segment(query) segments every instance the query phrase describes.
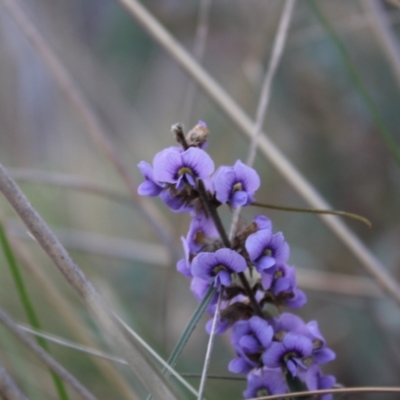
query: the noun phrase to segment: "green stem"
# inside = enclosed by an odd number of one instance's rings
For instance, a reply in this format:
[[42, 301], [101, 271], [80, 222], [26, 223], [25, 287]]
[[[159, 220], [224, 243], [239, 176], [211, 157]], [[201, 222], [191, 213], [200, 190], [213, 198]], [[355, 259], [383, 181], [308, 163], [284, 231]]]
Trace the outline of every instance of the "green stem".
[[[29, 322], [35, 329], [40, 331], [41, 329], [39, 321], [34, 309], [32, 302], [31, 302], [20, 271], [13, 252], [4, 230], [3, 224], [0, 220], [0, 242], [14, 281], [22, 304]], [[60, 400], [68, 400], [68, 395], [62, 380], [54, 372], [50, 372]], [[38, 344], [49, 353], [47, 342], [41, 337], [36, 337]]]
[[323, 13], [318, 3], [314, 0], [308, 0], [311, 6], [318, 19], [336, 47], [352, 80], [361, 96], [373, 119], [377, 127], [386, 146], [394, 159], [400, 168], [400, 153], [399, 146], [387, 127], [375, 103], [366, 86], [358, 73], [356, 68], [352, 62], [350, 57], [344, 45], [327, 18]]
[[349, 218], [364, 223], [369, 229], [373, 228], [371, 222], [366, 218], [357, 214], [352, 213], [343, 211], [335, 210], [315, 209], [309, 208], [293, 207], [276, 205], [268, 204], [258, 202], [254, 202], [250, 204], [253, 206], [272, 209], [284, 211], [309, 213], [334, 215]]

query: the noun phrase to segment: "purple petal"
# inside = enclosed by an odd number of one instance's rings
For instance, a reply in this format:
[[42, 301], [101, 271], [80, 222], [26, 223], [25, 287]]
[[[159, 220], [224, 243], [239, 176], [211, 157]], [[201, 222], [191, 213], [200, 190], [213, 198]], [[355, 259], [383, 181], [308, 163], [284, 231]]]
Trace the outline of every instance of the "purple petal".
[[234, 348], [236, 349], [240, 348], [239, 344], [240, 340], [243, 336], [248, 334], [251, 332], [248, 321], [240, 320], [233, 324], [231, 332], [231, 342]]
[[235, 191], [232, 197], [231, 201], [231, 205], [234, 209], [238, 207], [239, 206], [244, 206], [249, 204], [248, 199], [249, 201], [249, 196], [245, 191], [237, 190], [239, 191]]
[[211, 175], [214, 170], [214, 163], [209, 155], [203, 150], [195, 147], [191, 147], [182, 153], [182, 160], [184, 165], [188, 167], [194, 172], [195, 172], [195, 176], [201, 179], [207, 178]]
[[231, 275], [228, 271], [222, 270], [217, 274], [215, 282], [215, 286], [222, 286], [220, 285], [227, 287], [231, 285]]
[[214, 175], [213, 180], [214, 189], [215, 191], [217, 200], [224, 204], [227, 203], [230, 197], [235, 180], [236, 177], [232, 167], [222, 166], [218, 168], [218, 169]]
[[256, 336], [258, 340], [263, 346], [264, 348], [268, 348], [272, 342], [272, 338], [274, 333], [272, 328], [268, 323], [267, 321], [257, 316], [253, 316], [249, 321], [249, 325], [252, 330]]
[[234, 171], [236, 175], [237, 180], [243, 183], [245, 190], [249, 193], [253, 194], [260, 186], [260, 179], [256, 171], [252, 168], [244, 164], [239, 160], [234, 164]]
[[264, 365], [270, 368], [276, 368], [282, 366], [282, 361], [283, 357], [286, 353], [286, 350], [282, 343], [278, 342], [272, 342], [272, 343], [268, 349], [263, 353], [262, 358]]
[[313, 358], [316, 363], [321, 364], [325, 364], [335, 359], [336, 358], [336, 354], [330, 349], [326, 347], [314, 352], [313, 353]]
[[293, 376], [297, 376], [297, 364], [292, 360], [288, 360], [286, 364], [286, 366], [289, 371], [292, 375]]
[[232, 271], [237, 273], [245, 271], [247, 267], [246, 261], [245, 261], [244, 257], [239, 254], [235, 251], [227, 248], [216, 250], [215, 254], [217, 262], [222, 265], [226, 267]]
[[282, 292], [288, 292], [292, 291], [293, 287], [291, 280], [285, 277], [281, 277], [274, 282], [273, 292], [276, 296], [277, 295]]
[[279, 264], [284, 263], [289, 259], [290, 251], [289, 245], [287, 243], [284, 239], [284, 235], [280, 232], [272, 236], [270, 244], [268, 246], [272, 251], [274, 257]]
[[[230, 325], [229, 320], [225, 319], [217, 321], [217, 324], [215, 332], [217, 334], [221, 334], [225, 333], [228, 329]], [[210, 319], [206, 324], [206, 330], [209, 335], [211, 332], [213, 321], [213, 319]]]
[[183, 165], [181, 157], [181, 154], [174, 150], [170, 149], [165, 152], [161, 156], [154, 160], [154, 177], [157, 181], [164, 182], [173, 183], [177, 182], [177, 172]]
[[265, 395], [264, 391], [266, 391], [268, 395], [283, 394], [287, 392], [287, 387], [283, 377], [282, 371], [279, 369], [270, 369], [264, 367], [264, 368], [253, 371], [248, 375], [248, 385], [246, 391], [243, 392], [243, 396], [247, 399], [256, 397], [260, 397], [260, 395]]
[[293, 292], [294, 296], [290, 299], [286, 299], [285, 302], [286, 306], [290, 308], [297, 309], [301, 308], [307, 301], [307, 298], [304, 292], [299, 289], [295, 288]]
[[269, 269], [275, 265], [276, 265], [276, 262], [274, 257], [268, 256], [264, 256], [262, 257], [261, 257], [255, 262], [257, 271], [261, 273]]
[[[210, 287], [210, 283], [209, 282], [199, 278], [194, 277], [191, 282], [190, 288], [193, 294], [198, 301], [201, 301]], [[212, 301], [216, 302], [216, 298], [215, 301], [214, 300]]]
[[153, 197], [158, 196], [161, 192], [163, 188], [160, 186], [149, 180], [146, 180], [146, 181], [140, 184], [138, 188], [138, 194], [144, 196], [148, 196]]
[[271, 286], [273, 280], [273, 276], [270, 272], [270, 270], [264, 270], [262, 274], [261, 273], [262, 285], [264, 289], [265, 290], [269, 290]]
[[269, 243], [272, 235], [268, 230], [260, 230], [253, 234], [252, 234], [246, 239], [245, 246], [248, 253], [251, 261], [258, 259], [263, 253], [265, 249]]
[[200, 278], [207, 281], [211, 281], [213, 279], [214, 275], [213, 271], [214, 267], [218, 265], [218, 262], [216, 258], [215, 253], [200, 253], [192, 260], [192, 264], [191, 268], [193, 276]]
[[309, 336], [309, 332], [306, 325], [303, 320], [299, 317], [290, 313], [284, 313], [277, 319], [275, 319], [271, 322], [273, 323], [275, 332], [285, 331], [288, 332], [290, 331], [307, 336]]
[[204, 217], [204, 214], [197, 214], [195, 218], [192, 219], [187, 236], [188, 245], [192, 253], [194, 254], [198, 253], [204, 246], [206, 244], [198, 241], [201, 237], [208, 238], [217, 238], [219, 235], [214, 223], [212, 219]]
[[271, 220], [267, 217], [263, 215], [258, 215], [254, 218], [254, 222], [256, 223], [259, 230], [267, 229], [268, 230], [272, 233], [272, 224]]
[[293, 351], [297, 353], [299, 358], [302, 358], [310, 356], [312, 352], [312, 342], [308, 337], [291, 332], [288, 332], [285, 336], [283, 340], [283, 344], [287, 352], [291, 352]]
[[178, 261], [176, 265], [177, 271], [189, 278], [192, 278], [192, 276], [189, 265], [185, 259], [182, 259]]
[[262, 349], [262, 346], [261, 346], [259, 341], [254, 337], [250, 335], [245, 335], [240, 339], [239, 344], [240, 346], [246, 354], [252, 354], [256, 353]]
[[254, 368], [255, 364], [251, 364], [248, 361], [241, 357], [237, 357], [230, 362], [228, 366], [228, 370], [233, 373], [246, 374], [252, 370]]

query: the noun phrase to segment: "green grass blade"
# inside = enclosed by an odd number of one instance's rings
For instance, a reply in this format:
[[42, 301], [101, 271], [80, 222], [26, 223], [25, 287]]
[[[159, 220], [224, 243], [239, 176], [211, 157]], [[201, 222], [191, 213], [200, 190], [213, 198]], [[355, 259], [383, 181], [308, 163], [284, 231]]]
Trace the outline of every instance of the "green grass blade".
[[324, 29], [336, 47], [348, 72], [351, 79], [356, 87], [379, 131], [384, 142], [390, 153], [400, 168], [400, 151], [399, 146], [393, 136], [390, 132], [366, 86], [353, 63], [342, 41], [333, 28], [328, 19], [323, 13], [318, 3], [314, 0], [309, 0], [309, 3]]
[[216, 292], [217, 288], [212, 284], [201, 301], [193, 314], [180, 338], [167, 361], [167, 363], [173, 367], [175, 366], [178, 359], [190, 337], [196, 326], [201, 317], [212, 299]]
[[[0, 221], [0, 243], [11, 272], [13, 278], [22, 304], [30, 324], [37, 330], [41, 330], [40, 324], [37, 316], [34, 310], [33, 304], [30, 299], [22, 277], [22, 276], [12, 249], [5, 233], [2, 221]], [[50, 372], [60, 400], [68, 400], [68, 395], [64, 385], [60, 378], [54, 373]], [[36, 339], [39, 345], [49, 353], [49, 350], [46, 342], [43, 338], [37, 337]]]
[[[167, 360], [167, 364], [173, 368], [176, 364], [178, 359], [182, 352], [191, 335], [196, 327], [198, 322], [212, 299], [215, 294], [217, 289], [212, 283], [202, 300], [197, 307], [181, 336], [173, 350]], [[162, 373], [166, 376], [170, 375], [169, 371], [165, 368], [163, 368]], [[152, 399], [152, 395], [149, 395], [146, 400]]]

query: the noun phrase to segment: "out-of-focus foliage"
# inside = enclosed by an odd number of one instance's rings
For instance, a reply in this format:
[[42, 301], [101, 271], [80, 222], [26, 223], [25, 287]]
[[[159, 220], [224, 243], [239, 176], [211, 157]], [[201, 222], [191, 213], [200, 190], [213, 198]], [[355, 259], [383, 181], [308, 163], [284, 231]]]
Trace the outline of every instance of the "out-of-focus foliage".
[[[394, 275], [399, 280], [400, 251], [399, 238], [400, 170], [391, 157], [337, 50], [306, 1], [297, 1], [283, 58], [274, 82], [271, 102], [265, 125], [267, 134], [334, 207], [364, 215], [373, 222], [373, 230], [349, 221], [352, 228]], [[69, 71], [101, 120], [106, 133], [137, 183], [142, 179], [136, 165], [141, 160], [150, 161], [156, 152], [173, 143], [169, 126], [182, 120], [186, 90], [190, 80], [181, 69], [142, 29], [115, 0], [71, 0], [67, 2], [35, 0], [19, 2]], [[161, 266], [151, 261], [159, 247], [146, 251], [150, 261], [137, 257], [130, 241], [162, 245], [140, 209], [63, 187], [24, 182], [21, 186], [36, 208], [66, 243], [77, 262], [132, 326], [166, 358], [173, 347], [195, 307], [187, 282], [175, 272], [175, 263], [164, 258]], [[127, 194], [121, 178], [87, 133], [86, 128], [47, 68], [6, 12], [0, 7], [0, 162], [8, 167], [76, 175]], [[398, 385], [400, 313], [392, 302], [372, 295], [354, 296], [330, 293], [316, 289], [306, 291], [310, 300], [301, 313], [306, 320], [317, 319], [324, 335], [338, 357], [324, 372], [334, 374], [344, 386]], [[203, 66], [251, 116], [255, 115], [261, 83], [266, 69], [283, 2], [276, 0], [213, 0], [209, 30]], [[324, 1], [317, 2], [338, 33], [390, 131], [400, 147], [400, 90], [384, 51], [369, 22], [371, 18], [362, 0]], [[275, 229], [283, 231], [292, 249], [290, 263], [307, 270], [364, 276], [364, 271], [351, 255], [314, 215], [270, 211]], [[206, 121], [211, 132], [208, 150], [217, 164], [232, 165], [236, 159], [247, 159], [248, 141], [199, 89], [190, 121], [184, 121], [188, 129], [200, 119]], [[54, 389], [46, 371], [1, 328], [0, 333], [0, 358], [31, 399], [55, 398]], [[152, 1], [145, 4], [184, 46], [192, 51], [199, 2], [178, 0]], [[78, 314], [88, 321], [85, 312], [63, 279], [25, 233], [5, 202], [0, 202], [1, 215], [6, 218], [10, 232], [22, 238], [30, 260], [44, 270], [59, 292], [63, 293]], [[51, 345], [53, 354], [102, 399], [119, 399], [118, 395], [84, 354]], [[255, 165], [263, 183], [256, 200], [284, 205], [305, 206], [297, 194], [262, 157], [258, 156]], [[30, 293], [36, 304], [42, 327], [47, 331], [75, 340], [62, 315], [47, 298], [42, 287], [23, 269]], [[199, 326], [177, 366], [180, 371], [197, 372], [201, 370], [207, 339], [203, 326]], [[18, 321], [26, 321], [6, 264], [1, 255], [0, 270], [0, 307], [7, 309]], [[241, 382], [209, 380], [206, 392], [207, 399], [238, 398], [245, 385]], [[227, 365], [233, 354], [227, 337], [217, 338], [210, 373], [227, 375]], [[165, 210], [159, 200], [145, 199], [154, 202], [174, 228], [174, 241], [180, 246], [179, 237], [187, 232], [188, 218]], [[383, 2], [383, 10], [398, 41], [400, 9]], [[259, 211], [254, 209], [242, 215], [249, 220]], [[222, 215], [228, 227], [229, 214]], [[101, 337], [91, 323], [94, 336]], [[114, 240], [106, 246], [101, 239]], [[360, 395], [359, 399], [379, 398]]]

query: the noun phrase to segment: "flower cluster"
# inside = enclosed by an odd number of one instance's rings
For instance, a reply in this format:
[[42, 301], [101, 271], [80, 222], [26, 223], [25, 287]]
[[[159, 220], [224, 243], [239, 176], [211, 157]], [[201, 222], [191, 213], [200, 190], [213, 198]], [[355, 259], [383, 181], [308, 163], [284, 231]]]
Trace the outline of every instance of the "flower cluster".
[[[189, 213], [192, 217], [187, 236], [181, 238], [185, 256], [177, 264], [177, 270], [191, 280], [191, 290], [199, 302], [212, 286], [217, 290], [208, 307], [208, 311], [213, 317], [218, 306], [221, 314], [215, 331], [221, 334], [231, 327], [231, 341], [237, 356], [228, 364], [231, 372], [247, 375], [247, 388], [243, 394], [246, 399], [271, 394], [283, 394], [289, 391], [288, 382], [301, 381], [310, 390], [331, 388], [335, 383], [334, 376], [324, 376], [319, 366], [335, 359], [335, 353], [328, 348], [316, 321], [306, 323], [299, 317], [287, 312], [281, 313], [282, 307], [296, 310], [305, 304], [306, 296], [297, 286], [295, 269], [287, 264], [291, 250], [281, 232], [274, 233], [271, 220], [263, 215], [256, 216], [252, 222], [237, 229], [232, 240], [228, 239], [217, 213], [218, 206], [226, 204], [232, 209], [253, 204], [255, 193], [260, 185], [260, 178], [255, 170], [238, 161], [232, 166], [221, 166], [214, 172], [214, 162], [206, 152], [208, 129], [204, 122], [200, 121], [185, 137], [182, 126], [178, 124], [172, 128], [180, 147], [170, 147], [157, 153], [151, 165], [143, 161], [138, 166], [146, 180], [138, 187], [139, 194], [149, 196], [159, 196], [172, 211]], [[205, 328], [210, 331], [212, 323], [211, 319]], [[324, 395], [323, 400], [331, 399], [332, 395]]]

